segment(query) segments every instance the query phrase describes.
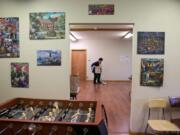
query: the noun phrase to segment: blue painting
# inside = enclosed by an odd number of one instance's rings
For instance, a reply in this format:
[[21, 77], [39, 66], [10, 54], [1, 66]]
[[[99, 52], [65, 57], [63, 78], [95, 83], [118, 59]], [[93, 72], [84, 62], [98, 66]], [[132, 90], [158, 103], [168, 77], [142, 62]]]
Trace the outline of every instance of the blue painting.
[[61, 51], [59, 50], [38, 50], [37, 53], [37, 65], [40, 66], [60, 66], [61, 64]]
[[137, 35], [138, 35], [137, 42], [137, 53], [140, 54], [164, 54], [164, 50], [165, 38], [165, 32], [138, 32]]
[[7, 18], [0, 18], [0, 58], [15, 58], [19, 57], [19, 18], [15, 17], [9, 17]]
[[141, 77], [140, 84], [143, 86], [161, 86], [163, 85], [163, 81], [164, 65], [164, 61], [163, 59], [159, 59], [155, 58], [154, 59], [150, 58], [143, 58], [145, 59], [141, 59]]
[[38, 13], [30, 13], [30, 39], [36, 39], [34, 40], [43, 39], [64, 39], [65, 37], [65, 13], [63, 12], [42, 12]]

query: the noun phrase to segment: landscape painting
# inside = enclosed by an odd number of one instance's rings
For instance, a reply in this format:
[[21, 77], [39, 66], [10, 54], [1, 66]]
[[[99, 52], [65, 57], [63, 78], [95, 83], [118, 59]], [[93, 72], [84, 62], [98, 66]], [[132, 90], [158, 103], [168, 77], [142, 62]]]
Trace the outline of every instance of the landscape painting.
[[30, 13], [30, 39], [34, 40], [43, 39], [64, 39], [65, 37], [65, 13], [63, 12], [41, 12], [39, 13]]
[[89, 15], [114, 15], [114, 5], [112, 4], [90, 4], [89, 7], [89, 12], [88, 10]]
[[165, 38], [165, 32], [138, 32], [137, 47], [138, 47], [137, 49], [137, 53], [140, 54], [164, 54], [164, 50]]
[[61, 64], [61, 51], [59, 50], [38, 50], [37, 53], [37, 65], [40, 66], [60, 66]]
[[141, 59], [141, 75], [140, 84], [143, 86], [156, 86], [158, 87], [163, 85], [163, 81], [164, 65], [164, 61], [163, 59], [159, 59], [155, 58], [156, 59], [148, 58], [143, 58], [145, 59]]
[[29, 86], [29, 64], [27, 63], [11, 63], [11, 83], [12, 87], [28, 88]]
[[15, 58], [19, 57], [19, 18], [15, 17], [8, 17], [6, 18], [0, 18], [0, 58]]

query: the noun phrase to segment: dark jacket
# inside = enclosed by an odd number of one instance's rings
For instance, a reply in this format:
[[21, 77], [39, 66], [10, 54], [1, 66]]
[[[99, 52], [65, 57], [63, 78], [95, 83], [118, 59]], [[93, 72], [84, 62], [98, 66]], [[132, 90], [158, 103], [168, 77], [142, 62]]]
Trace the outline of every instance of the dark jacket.
[[95, 72], [95, 68], [97, 65], [98, 67], [100, 63], [98, 62], [100, 61], [97, 61], [91, 64], [91, 69], [94, 74]]

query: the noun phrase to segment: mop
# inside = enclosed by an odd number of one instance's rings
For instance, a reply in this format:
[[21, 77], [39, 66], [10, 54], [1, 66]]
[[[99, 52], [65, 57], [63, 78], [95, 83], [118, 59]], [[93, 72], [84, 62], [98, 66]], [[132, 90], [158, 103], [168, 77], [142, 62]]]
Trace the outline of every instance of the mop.
[[[102, 80], [102, 77], [101, 77], [101, 81], [103, 85], [104, 85], [108, 84], [106, 82]], [[102, 72], [101, 75], [102, 76]]]
[[102, 84], [104, 85], [108, 84], [104, 81], [102, 81]]

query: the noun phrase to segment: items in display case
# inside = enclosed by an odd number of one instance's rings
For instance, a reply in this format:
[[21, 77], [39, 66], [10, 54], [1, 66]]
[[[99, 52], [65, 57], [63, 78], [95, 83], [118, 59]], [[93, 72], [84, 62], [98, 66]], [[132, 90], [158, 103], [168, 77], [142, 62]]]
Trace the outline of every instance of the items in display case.
[[8, 135], [13, 134], [19, 134], [23, 135], [36, 134], [40, 135], [44, 134], [51, 135], [56, 134], [67, 135], [108, 135], [106, 125], [102, 115], [102, 111], [98, 102], [94, 101], [79, 101], [57, 100], [33, 99], [22, 98], [18, 98], [10, 101], [0, 106], [0, 134], [4, 134]]
[[165, 32], [138, 32], [137, 35], [138, 36], [137, 39], [137, 53], [140, 54], [164, 54], [164, 50], [165, 38]]
[[37, 65], [40, 66], [60, 66], [61, 64], [61, 51], [59, 50], [38, 50], [37, 53]]
[[157, 59], [147, 58], [143, 58], [145, 59], [141, 59], [141, 77], [140, 84], [143, 86], [162, 86], [163, 84], [163, 80], [164, 64], [164, 60], [162, 59]]
[[8, 17], [6, 18], [0, 18], [0, 58], [14, 58], [19, 57], [19, 18], [15, 17]]
[[65, 38], [65, 13], [63, 12], [40, 12], [38, 13], [30, 13], [30, 39], [63, 39]]

